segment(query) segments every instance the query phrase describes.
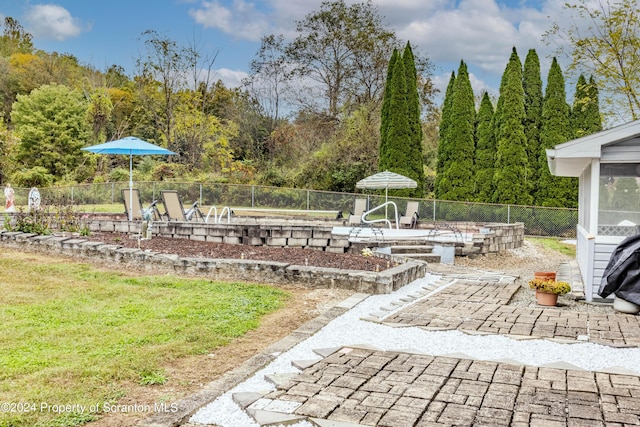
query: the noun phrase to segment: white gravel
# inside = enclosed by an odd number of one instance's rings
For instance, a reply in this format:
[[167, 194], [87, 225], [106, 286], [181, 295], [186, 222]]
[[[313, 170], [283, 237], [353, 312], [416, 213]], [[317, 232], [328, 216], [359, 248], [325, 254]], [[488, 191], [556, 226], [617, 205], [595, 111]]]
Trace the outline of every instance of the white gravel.
[[435, 355], [462, 353], [479, 360], [510, 360], [522, 364], [539, 366], [562, 361], [586, 370], [597, 371], [617, 367], [640, 373], [640, 348], [620, 349], [589, 343], [561, 344], [545, 340], [517, 340], [498, 335], [474, 336], [457, 331], [426, 331], [416, 327], [395, 328], [360, 319], [380, 312], [380, 308], [385, 307], [405, 296], [413, 294], [436, 281], [440, 276], [428, 275], [391, 294], [370, 296], [348, 312], [332, 321], [317, 333], [279, 356], [268, 366], [197, 412], [191, 419], [192, 423], [213, 424], [225, 427], [247, 426], [252, 427], [258, 425], [232, 401], [232, 394], [239, 392], [268, 392], [274, 389], [273, 385], [264, 379], [265, 375], [292, 373], [298, 372], [290, 363], [295, 360], [320, 359], [312, 350], [352, 345], [365, 344], [385, 350], [409, 350]]

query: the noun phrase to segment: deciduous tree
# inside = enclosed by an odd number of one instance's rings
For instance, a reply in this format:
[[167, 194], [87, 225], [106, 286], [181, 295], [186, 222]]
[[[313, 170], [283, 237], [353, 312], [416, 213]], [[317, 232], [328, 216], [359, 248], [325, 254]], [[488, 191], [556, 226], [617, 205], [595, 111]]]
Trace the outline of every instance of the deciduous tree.
[[315, 99], [305, 99], [314, 104], [320, 99], [325, 101], [323, 106], [331, 117], [336, 117], [342, 107], [347, 101], [359, 104], [371, 101], [380, 101], [383, 89], [387, 60], [398, 43], [393, 32], [386, 29], [377, 10], [372, 2], [357, 3], [347, 6], [344, 0], [324, 1], [319, 10], [311, 13], [302, 20], [297, 22], [296, 30], [299, 35], [286, 48], [287, 60], [295, 66], [296, 75], [313, 82], [306, 87]]
[[44, 85], [28, 95], [19, 95], [12, 112], [12, 121], [20, 141], [16, 148], [15, 157], [18, 167], [28, 169], [37, 166], [43, 167], [54, 177], [81, 181], [87, 178], [89, 171], [81, 168], [82, 160], [87, 154], [79, 149], [90, 141], [90, 129], [86, 116], [87, 104], [81, 92], [59, 85]]
[[557, 53], [568, 56], [572, 60], [568, 70], [586, 71], [597, 78], [601, 91], [607, 95], [603, 97], [606, 113], [613, 117], [613, 121], [628, 121], [640, 118], [640, 34], [640, 0], [606, 0], [595, 2], [584, 0], [570, 0], [565, 5], [565, 9], [570, 15], [571, 19], [559, 20], [553, 24], [550, 30], [545, 33], [544, 39], [560, 46]]

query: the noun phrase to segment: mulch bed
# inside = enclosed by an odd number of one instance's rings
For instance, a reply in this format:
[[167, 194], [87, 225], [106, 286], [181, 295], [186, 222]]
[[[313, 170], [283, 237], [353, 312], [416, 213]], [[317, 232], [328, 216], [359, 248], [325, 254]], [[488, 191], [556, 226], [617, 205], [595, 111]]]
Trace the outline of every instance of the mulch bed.
[[349, 253], [341, 254], [309, 249], [295, 248], [283, 248], [267, 246], [254, 246], [197, 241], [193, 240], [176, 238], [157, 237], [147, 240], [138, 241], [135, 237], [125, 233], [118, 233], [98, 232], [90, 235], [87, 239], [129, 248], [138, 248], [164, 254], [175, 254], [181, 257], [189, 257], [223, 259], [246, 259], [287, 263], [293, 265], [306, 265], [310, 266], [368, 271], [382, 271], [394, 265], [387, 260], [373, 256], [367, 256]]

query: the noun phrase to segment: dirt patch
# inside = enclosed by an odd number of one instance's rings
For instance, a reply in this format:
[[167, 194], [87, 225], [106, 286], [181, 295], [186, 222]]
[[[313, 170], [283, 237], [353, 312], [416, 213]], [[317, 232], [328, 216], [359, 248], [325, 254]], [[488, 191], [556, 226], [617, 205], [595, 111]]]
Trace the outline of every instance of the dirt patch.
[[132, 238], [129, 234], [100, 232], [91, 234], [87, 239], [94, 241], [117, 245], [128, 248], [136, 248], [157, 253], [168, 254], [175, 254], [181, 257], [195, 257], [219, 259], [245, 259], [280, 262], [284, 262], [294, 265], [303, 265], [351, 270], [374, 271], [382, 271], [393, 265], [388, 260], [378, 257], [347, 253], [342, 254], [310, 249], [294, 248], [286, 248], [267, 246], [254, 246], [208, 242], [185, 239], [157, 237], [147, 240], [139, 240]]

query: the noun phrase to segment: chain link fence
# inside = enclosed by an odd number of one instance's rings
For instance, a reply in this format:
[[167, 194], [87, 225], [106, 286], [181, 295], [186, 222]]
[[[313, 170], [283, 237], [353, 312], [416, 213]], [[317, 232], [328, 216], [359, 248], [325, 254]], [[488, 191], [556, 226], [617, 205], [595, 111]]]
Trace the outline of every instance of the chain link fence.
[[[511, 223], [522, 222], [525, 226], [525, 233], [530, 236], [546, 236], [568, 238], [575, 238], [578, 215], [577, 209], [444, 201], [432, 199], [414, 199], [390, 197], [386, 199], [384, 194], [345, 193], [254, 185], [189, 183], [173, 182], [136, 182], [134, 188], [138, 189], [144, 206], [148, 206], [153, 200], [160, 200], [162, 190], [177, 190], [185, 207], [197, 201], [204, 209], [215, 205], [218, 210], [226, 206], [236, 209], [294, 210], [324, 212], [328, 211], [341, 212], [346, 216], [353, 210], [355, 199], [366, 198], [370, 209], [388, 201], [396, 203], [399, 213], [405, 212], [407, 201], [419, 201], [419, 221], [439, 223], [444, 222]], [[117, 182], [45, 188], [40, 189], [43, 201], [63, 202], [78, 205], [98, 205], [121, 204], [123, 213], [121, 190], [129, 186], [124, 182]], [[29, 188], [15, 188], [16, 206], [27, 206]], [[388, 209], [386, 214], [391, 220], [394, 214], [393, 209]]]

